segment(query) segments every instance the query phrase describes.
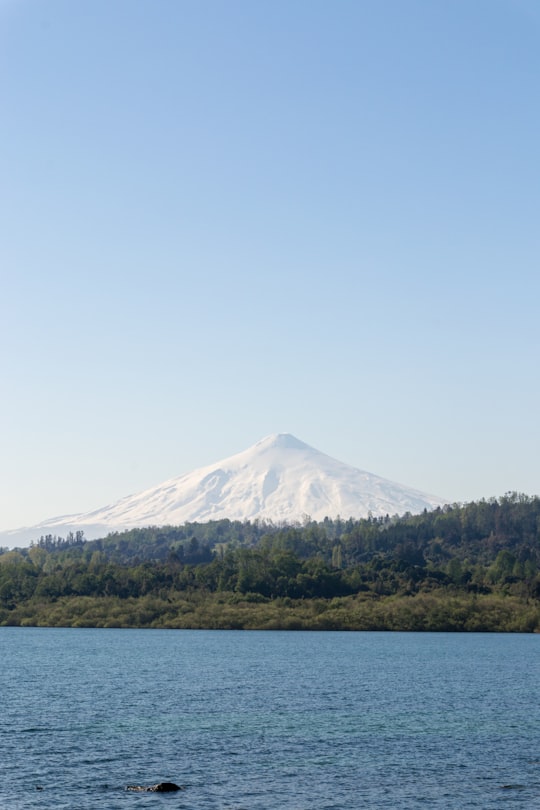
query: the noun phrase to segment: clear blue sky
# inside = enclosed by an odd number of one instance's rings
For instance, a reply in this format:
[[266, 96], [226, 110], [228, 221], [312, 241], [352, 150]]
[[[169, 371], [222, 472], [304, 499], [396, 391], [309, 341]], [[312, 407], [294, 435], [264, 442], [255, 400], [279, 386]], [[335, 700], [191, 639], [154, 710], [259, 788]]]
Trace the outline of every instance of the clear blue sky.
[[540, 272], [540, 5], [532, 0], [51, 0], [0, 0], [0, 269], [1, 433], [0, 462], [0, 528], [14, 528], [62, 513], [86, 511], [244, 449], [270, 432], [289, 432], [332, 456], [387, 478], [460, 502], [511, 491], [540, 494]]

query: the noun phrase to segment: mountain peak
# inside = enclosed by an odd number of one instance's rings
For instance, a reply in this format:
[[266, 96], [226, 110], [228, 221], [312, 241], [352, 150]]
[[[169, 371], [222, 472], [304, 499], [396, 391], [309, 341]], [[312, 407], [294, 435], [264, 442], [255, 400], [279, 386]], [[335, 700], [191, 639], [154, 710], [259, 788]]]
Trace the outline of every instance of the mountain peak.
[[258, 441], [253, 447], [260, 449], [274, 448], [287, 449], [299, 449], [303, 450], [307, 449], [311, 449], [307, 444], [301, 441], [291, 434], [287, 433], [275, 433], [277, 434], [272, 434]]

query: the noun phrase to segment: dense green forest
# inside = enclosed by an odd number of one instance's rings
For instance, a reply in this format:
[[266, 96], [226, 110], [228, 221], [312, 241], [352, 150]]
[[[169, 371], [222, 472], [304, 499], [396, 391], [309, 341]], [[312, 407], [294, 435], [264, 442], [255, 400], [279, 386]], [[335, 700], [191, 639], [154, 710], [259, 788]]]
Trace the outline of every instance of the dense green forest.
[[199, 524], [133, 530], [86, 542], [81, 531], [64, 538], [43, 536], [26, 549], [0, 550], [0, 625], [272, 629], [346, 629], [540, 632], [540, 498], [510, 493], [501, 498], [445, 507], [413, 516], [322, 521], [283, 526], [265, 522], [221, 521]]

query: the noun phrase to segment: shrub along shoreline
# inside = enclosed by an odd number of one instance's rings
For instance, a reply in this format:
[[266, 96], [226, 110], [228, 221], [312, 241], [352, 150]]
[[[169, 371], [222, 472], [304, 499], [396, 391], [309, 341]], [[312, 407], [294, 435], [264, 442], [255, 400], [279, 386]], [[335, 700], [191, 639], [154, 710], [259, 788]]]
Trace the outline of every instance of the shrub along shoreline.
[[205, 594], [175, 594], [165, 597], [154, 596], [121, 598], [112, 596], [94, 597], [87, 596], [63, 597], [53, 602], [27, 601], [10, 611], [0, 610], [0, 625], [7, 626], [186, 629], [392, 631], [469, 632], [540, 632], [540, 605], [510, 596], [435, 592], [400, 597], [392, 596], [373, 598], [350, 596], [327, 599], [306, 599], [294, 600], [287, 598], [268, 599], [256, 594], [247, 594], [242, 597], [235, 593]]

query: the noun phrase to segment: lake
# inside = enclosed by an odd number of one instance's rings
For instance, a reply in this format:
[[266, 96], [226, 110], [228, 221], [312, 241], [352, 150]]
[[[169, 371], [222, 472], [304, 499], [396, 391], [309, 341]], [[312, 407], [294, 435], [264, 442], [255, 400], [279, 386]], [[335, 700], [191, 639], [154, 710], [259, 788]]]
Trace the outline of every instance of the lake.
[[[540, 808], [540, 635], [299, 632], [266, 632], [13, 628], [1, 628], [0, 807], [13, 810], [38, 808], [128, 810], [135, 808], [189, 808], [207, 810], [347, 810], [358, 808], [457, 808]], [[126, 784], [148, 785], [168, 780], [186, 786], [183, 792], [167, 794], [126, 792]]]

